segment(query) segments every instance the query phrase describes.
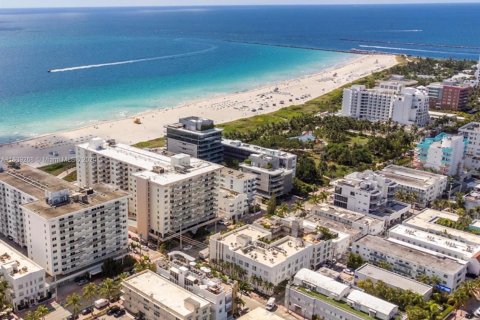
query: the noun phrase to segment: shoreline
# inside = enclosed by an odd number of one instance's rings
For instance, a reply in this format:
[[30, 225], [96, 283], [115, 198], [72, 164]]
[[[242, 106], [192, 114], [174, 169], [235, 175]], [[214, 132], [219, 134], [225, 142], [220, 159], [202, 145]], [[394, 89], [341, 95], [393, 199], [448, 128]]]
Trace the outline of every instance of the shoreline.
[[[207, 98], [201, 98], [169, 108], [161, 108], [146, 110], [133, 115], [119, 119], [106, 120], [80, 127], [41, 135], [0, 145], [0, 159], [14, 159], [33, 166], [40, 166], [74, 158], [73, 151], [75, 144], [87, 141], [92, 137], [98, 136], [107, 139], [115, 139], [120, 143], [132, 144], [161, 137], [165, 135], [164, 125], [177, 122], [179, 118], [193, 115], [212, 119], [217, 124], [228, 122], [261, 114], [270, 113], [291, 105], [299, 105], [372, 73], [390, 68], [398, 63], [395, 55], [375, 54], [368, 55], [362, 54], [317, 71], [309, 75], [305, 75], [292, 79], [266, 84], [242, 91], [225, 94], [217, 94]], [[134, 119], [140, 119], [141, 124], [135, 124]]]

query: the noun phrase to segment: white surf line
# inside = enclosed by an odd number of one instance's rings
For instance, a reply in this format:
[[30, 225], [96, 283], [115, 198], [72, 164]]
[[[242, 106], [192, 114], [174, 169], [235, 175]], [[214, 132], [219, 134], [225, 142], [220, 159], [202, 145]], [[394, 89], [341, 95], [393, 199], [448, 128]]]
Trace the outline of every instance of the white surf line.
[[180, 54], [161, 56], [157, 57], [137, 59], [133, 60], [129, 60], [114, 62], [98, 64], [87, 65], [71, 67], [64, 68], [54, 69], [49, 70], [50, 73], [73, 71], [87, 69], [104, 67], [108, 66], [112, 66], [137, 63], [149, 61], [162, 60], [174, 58], [190, 56], [205, 53], [217, 49], [217, 46], [212, 46], [209, 48], [197, 51]]
[[378, 46], [364, 45], [360, 45], [358, 46], [364, 48], [383, 49], [394, 50], [403, 51], [422, 52], [436, 53], [449, 54], [454, 54], [469, 55], [474, 53], [458, 52], [454, 52], [430, 50], [421, 49], [405, 48], [394, 47]]

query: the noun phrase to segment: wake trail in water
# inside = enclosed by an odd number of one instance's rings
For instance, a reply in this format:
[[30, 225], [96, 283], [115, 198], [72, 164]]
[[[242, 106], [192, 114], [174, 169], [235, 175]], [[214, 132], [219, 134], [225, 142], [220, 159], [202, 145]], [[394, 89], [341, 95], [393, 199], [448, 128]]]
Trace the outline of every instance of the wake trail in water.
[[405, 48], [395, 47], [379, 46], [363, 45], [359, 45], [359, 47], [365, 48], [382, 49], [391, 50], [404, 51], [421, 52], [434, 53], [451, 54], [470, 55], [471, 55], [471, 53], [461, 52], [453, 52], [443, 51], [429, 50], [421, 49]]
[[206, 49], [186, 53], [171, 55], [147, 58], [138, 59], [121, 61], [98, 64], [95, 64], [79, 66], [63, 68], [49, 70], [50, 73], [66, 72], [70, 71], [74, 71], [86, 69], [98, 68], [110, 66], [114, 66], [152, 61], [163, 60], [183, 57], [192, 56], [209, 52], [217, 49], [217, 46], [212, 46]]

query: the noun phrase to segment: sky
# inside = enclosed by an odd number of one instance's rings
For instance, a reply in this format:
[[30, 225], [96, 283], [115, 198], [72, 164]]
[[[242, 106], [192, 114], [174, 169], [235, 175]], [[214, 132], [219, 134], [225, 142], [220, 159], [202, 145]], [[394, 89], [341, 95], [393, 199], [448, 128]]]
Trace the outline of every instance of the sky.
[[120, 6], [180, 6], [184, 5], [188, 6], [193, 5], [258, 5], [291, 4], [371, 4], [425, 3], [480, 3], [480, 0], [0, 0], [0, 8], [21, 8], [44, 7], [97, 7]]

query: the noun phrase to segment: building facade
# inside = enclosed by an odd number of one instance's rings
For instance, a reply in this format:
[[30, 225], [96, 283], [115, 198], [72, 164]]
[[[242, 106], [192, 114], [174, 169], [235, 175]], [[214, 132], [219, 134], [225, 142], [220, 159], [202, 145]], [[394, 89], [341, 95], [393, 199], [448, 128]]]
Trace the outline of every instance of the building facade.
[[220, 170], [219, 187], [237, 192], [237, 193], [246, 194], [249, 205], [253, 205], [255, 201], [257, 180], [257, 175], [240, 171], [225, 167]]
[[368, 235], [355, 242], [352, 246], [352, 252], [358, 254], [366, 261], [376, 265], [383, 263], [388, 264], [393, 272], [414, 279], [421, 275], [434, 276], [439, 278], [441, 282], [439, 288], [448, 292], [454, 291], [465, 279], [466, 271], [466, 265], [460, 263], [451, 259], [440, 257], [394, 242], [375, 236]]
[[480, 167], [480, 123], [476, 122], [472, 122], [459, 128], [459, 134], [463, 135], [466, 141], [466, 146], [465, 159], [464, 164], [466, 168], [471, 169], [478, 170]]
[[415, 150], [414, 163], [419, 169], [428, 168], [433, 169], [441, 174], [449, 176], [455, 176], [461, 174], [463, 167], [463, 161], [466, 149], [466, 145], [464, 137], [460, 135], [452, 135], [444, 133], [442, 133], [432, 138], [426, 138], [418, 144]]
[[334, 205], [345, 209], [380, 218], [386, 221], [386, 224], [393, 224], [401, 220], [404, 215], [408, 213], [409, 205], [403, 204], [395, 201], [395, 195], [397, 188], [397, 183], [393, 180], [378, 174], [372, 171], [368, 170], [363, 172], [354, 172], [335, 182]]
[[424, 207], [434, 200], [441, 197], [447, 188], [448, 178], [447, 176], [400, 166], [390, 165], [376, 173], [396, 182], [397, 184], [397, 189], [409, 193], [415, 194], [416, 198], [415, 204]]
[[97, 139], [93, 139], [88, 143], [77, 146], [77, 162], [78, 182], [79, 186], [89, 186], [93, 183], [103, 182], [113, 185], [131, 194], [130, 199], [129, 212], [137, 218], [137, 231], [143, 239], [164, 239], [175, 236], [179, 232], [191, 231], [195, 232], [198, 228], [215, 220], [217, 216], [218, 177], [221, 166], [213, 163], [193, 158], [184, 154], [178, 154], [173, 156], [155, 153], [124, 145]]
[[185, 118], [181, 118], [178, 123], [173, 124], [166, 126], [167, 132], [166, 138], [167, 142], [167, 150], [174, 153], [180, 153], [187, 154], [193, 157], [207, 161], [217, 163], [221, 163], [223, 160], [223, 147], [221, 141], [222, 130], [215, 128], [213, 120], [205, 119], [197, 117], [189, 117]]
[[269, 149], [232, 140], [223, 139], [222, 143], [224, 148], [224, 156], [226, 161], [243, 161], [239, 166], [241, 171], [246, 173], [255, 174], [257, 181], [256, 190], [258, 195], [265, 198], [269, 198], [273, 196], [281, 196], [290, 192], [293, 187], [293, 180], [295, 176], [297, 156], [293, 154], [277, 150]]
[[146, 319], [185, 320], [190, 320], [194, 319], [203, 320], [207, 320], [211, 319], [211, 304], [210, 302], [183, 288], [174, 284], [168, 280], [150, 270], [147, 270], [133, 275], [122, 282], [123, 302], [123, 306], [131, 313], [137, 315], [142, 315]]

